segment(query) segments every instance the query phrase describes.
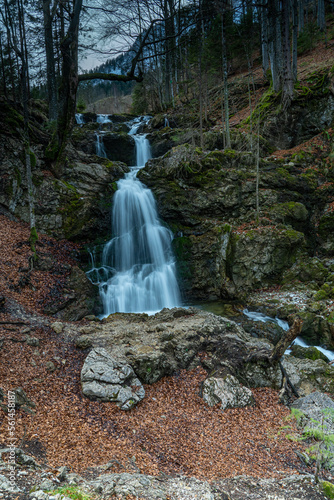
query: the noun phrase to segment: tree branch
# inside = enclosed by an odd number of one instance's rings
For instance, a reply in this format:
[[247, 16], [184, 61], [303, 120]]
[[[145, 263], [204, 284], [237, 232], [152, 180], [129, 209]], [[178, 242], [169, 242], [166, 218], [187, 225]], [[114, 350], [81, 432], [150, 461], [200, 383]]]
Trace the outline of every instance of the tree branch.
[[121, 75], [110, 73], [111, 74], [105, 73], [88, 73], [86, 74], [82, 74], [78, 76], [79, 82], [97, 79], [112, 81], [118, 81], [123, 82], [134, 81], [140, 82], [144, 79], [141, 73], [137, 76], [129, 73], [130, 74], [125, 75]]

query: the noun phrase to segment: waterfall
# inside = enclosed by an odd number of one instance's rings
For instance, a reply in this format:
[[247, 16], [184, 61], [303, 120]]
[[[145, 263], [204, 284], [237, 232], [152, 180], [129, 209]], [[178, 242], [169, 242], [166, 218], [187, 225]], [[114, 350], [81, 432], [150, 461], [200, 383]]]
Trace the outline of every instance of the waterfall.
[[[99, 156], [104, 158], [108, 158], [106, 152], [103, 141], [103, 132], [96, 132], [96, 154]], [[112, 121], [110, 120], [108, 115], [104, 114], [97, 114], [96, 122], [99, 123], [99, 130], [101, 130], [103, 124], [108, 123], [112, 123]]]
[[111, 123], [113, 122], [109, 119], [109, 115], [103, 114], [98, 114], [97, 117], [97, 123], [102, 124], [107, 123]]
[[98, 133], [96, 133], [96, 154], [101, 157], [106, 158], [107, 158], [107, 156], [104, 145], [103, 140], [103, 135]]
[[131, 168], [130, 172], [117, 182], [117, 190], [114, 196], [112, 214], [113, 237], [105, 246], [103, 250], [101, 267], [97, 267], [92, 254], [92, 268], [88, 275], [92, 281], [99, 284], [101, 297], [104, 309], [104, 316], [117, 312], [156, 312], [165, 307], [171, 308], [180, 304], [180, 294], [176, 276], [175, 262], [171, 247], [172, 235], [171, 231], [162, 225], [159, 220], [155, 200], [151, 191], [136, 178], [137, 171], [144, 166], [147, 160], [151, 157], [150, 146], [145, 134], [136, 134], [143, 120], [136, 118], [129, 133], [134, 137], [136, 148], [136, 166]]
[[85, 124], [84, 119], [84, 118], [83, 114], [79, 113], [76, 113], [75, 115], [76, 123], [81, 126]]

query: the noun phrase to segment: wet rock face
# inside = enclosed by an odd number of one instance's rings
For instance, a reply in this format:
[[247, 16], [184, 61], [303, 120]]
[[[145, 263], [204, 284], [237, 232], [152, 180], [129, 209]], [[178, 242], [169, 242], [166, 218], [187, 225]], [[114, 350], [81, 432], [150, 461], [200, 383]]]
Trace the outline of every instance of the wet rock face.
[[71, 270], [70, 274], [67, 280], [67, 293], [62, 294], [59, 298], [55, 297], [51, 304], [45, 308], [44, 313], [52, 315], [56, 318], [66, 321], [77, 321], [92, 313], [99, 314], [102, 312], [102, 306], [100, 300], [98, 287], [92, 284], [84, 272], [79, 267], [75, 266]]
[[135, 165], [135, 142], [132, 136], [128, 135], [125, 131], [120, 133], [105, 133], [103, 136], [103, 141], [107, 156], [110, 160], [115, 161], [120, 161], [129, 165]]
[[185, 293], [197, 298], [232, 298], [243, 297], [248, 290], [280, 278], [282, 272], [293, 264], [297, 255], [305, 246], [305, 237], [302, 231], [308, 219], [308, 211], [302, 202], [302, 193], [305, 188], [297, 177], [288, 178], [293, 187], [295, 201], [280, 203], [286, 180], [277, 172], [278, 166], [263, 163], [260, 182], [260, 206], [271, 213], [272, 220], [265, 219], [264, 223], [254, 224], [256, 203], [255, 196], [254, 160], [252, 154], [233, 151], [215, 151], [207, 153], [186, 144], [173, 149], [162, 158], [149, 161], [147, 166], [138, 173], [139, 179], [152, 189], [156, 197], [159, 211], [163, 219], [168, 222], [175, 234], [173, 244], [178, 266], [178, 270]]
[[[57, 238], [65, 238], [75, 240], [88, 240], [94, 235], [105, 236], [110, 233], [110, 211], [117, 180], [123, 177], [128, 169], [126, 165], [119, 162], [112, 162], [101, 158], [89, 156], [81, 152], [76, 151], [69, 145], [66, 152], [67, 159], [61, 179], [55, 178], [43, 162], [43, 152], [35, 149], [37, 161], [36, 166], [32, 169], [35, 193], [35, 197], [38, 202], [35, 206], [36, 224], [37, 230], [52, 235]], [[27, 186], [25, 172], [25, 167], [21, 161], [21, 155], [20, 142], [9, 139], [6, 144], [0, 141], [0, 157], [4, 156], [6, 160], [0, 163], [0, 203], [13, 214], [24, 221], [29, 222], [29, 213], [27, 199]]]
[[131, 366], [126, 363], [114, 359], [104, 348], [96, 348], [91, 351], [86, 359], [81, 372], [81, 376], [82, 390], [84, 395], [91, 399], [97, 399], [101, 401], [108, 401], [115, 402], [123, 410], [128, 410], [144, 398], [145, 391], [141, 383], [136, 376]]

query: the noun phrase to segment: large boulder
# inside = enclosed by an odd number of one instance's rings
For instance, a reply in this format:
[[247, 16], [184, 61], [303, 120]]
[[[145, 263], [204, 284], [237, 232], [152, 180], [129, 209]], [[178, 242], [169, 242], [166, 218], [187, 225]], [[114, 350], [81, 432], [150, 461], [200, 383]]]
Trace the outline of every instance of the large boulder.
[[128, 410], [144, 398], [145, 391], [140, 381], [139, 381], [130, 365], [114, 358], [103, 348], [96, 348], [90, 352], [85, 361], [81, 371], [81, 379], [83, 394], [91, 399], [96, 399], [102, 401], [110, 401], [114, 402], [123, 410]]
[[[232, 320], [201, 311], [195, 308], [184, 309], [174, 308], [170, 310], [165, 309], [153, 316], [133, 314], [115, 314], [99, 323], [94, 322], [89, 325], [66, 325], [63, 330], [64, 337], [72, 337], [78, 347], [85, 348], [104, 348], [114, 360], [128, 363], [142, 382], [152, 384], [167, 375], [172, 375], [180, 369], [191, 368], [201, 365], [208, 370], [215, 370], [217, 378], [224, 378], [228, 375], [233, 375], [244, 385], [248, 387], [270, 386], [280, 388], [282, 379], [279, 367], [271, 365], [268, 359], [273, 347], [268, 341], [254, 339]], [[261, 368], [261, 377], [253, 375]], [[201, 355], [204, 351], [207, 355], [202, 359]]]

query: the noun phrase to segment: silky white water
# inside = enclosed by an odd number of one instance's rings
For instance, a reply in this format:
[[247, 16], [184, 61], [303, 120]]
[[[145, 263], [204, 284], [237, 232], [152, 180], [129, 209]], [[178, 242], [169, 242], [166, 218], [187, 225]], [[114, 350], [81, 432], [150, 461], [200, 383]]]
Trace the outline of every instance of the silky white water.
[[[254, 321], [269, 322], [273, 322], [278, 324], [282, 328], [286, 331], [290, 328], [287, 322], [278, 318], [274, 318], [265, 315], [261, 313], [257, 312], [248, 311], [248, 309], [244, 309], [243, 312], [245, 315]], [[328, 359], [330, 361], [334, 360], [334, 352], [330, 350], [324, 348], [320, 346], [315, 346], [318, 350], [322, 352]], [[293, 342], [294, 344], [299, 345], [303, 347], [309, 347], [302, 337], [298, 336]], [[291, 350], [287, 348], [285, 354], [290, 354]]]
[[103, 141], [103, 137], [101, 134], [97, 133], [96, 134], [96, 154], [101, 157], [106, 158], [107, 158], [107, 156]]
[[137, 179], [136, 174], [151, 156], [150, 146], [145, 134], [135, 134], [142, 123], [139, 119], [135, 119], [129, 133], [134, 137], [136, 148], [136, 166], [131, 168], [130, 172], [117, 182], [117, 190], [114, 196], [112, 214], [112, 220], [113, 238], [105, 245], [102, 256], [102, 265], [97, 269], [92, 255], [92, 269], [88, 274], [93, 282], [98, 282], [100, 287], [100, 295], [103, 303], [104, 317], [115, 312], [156, 312], [165, 307], [171, 308], [180, 304], [180, 294], [176, 276], [175, 262], [171, 248], [172, 232], [161, 224], [158, 217], [155, 200], [151, 191]]

